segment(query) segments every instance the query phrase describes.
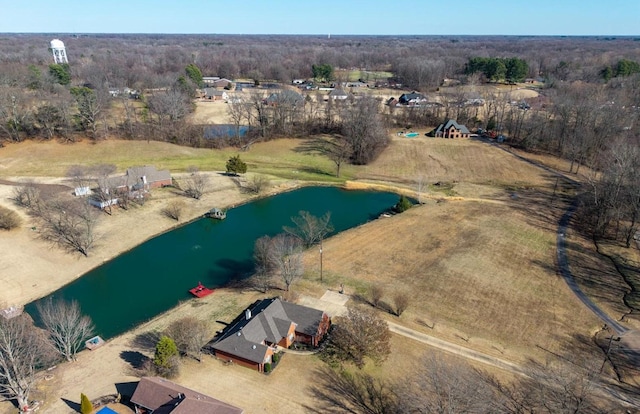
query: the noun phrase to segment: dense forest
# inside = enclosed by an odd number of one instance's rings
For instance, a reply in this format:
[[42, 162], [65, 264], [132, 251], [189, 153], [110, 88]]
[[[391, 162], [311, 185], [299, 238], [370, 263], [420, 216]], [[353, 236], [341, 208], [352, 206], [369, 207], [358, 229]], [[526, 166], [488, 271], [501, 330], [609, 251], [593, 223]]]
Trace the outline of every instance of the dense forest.
[[[387, 145], [385, 127], [432, 127], [451, 117], [472, 128], [491, 129], [506, 137], [508, 143], [529, 150], [545, 151], [571, 160], [571, 173], [594, 171], [591, 190], [586, 193], [592, 231], [601, 236], [613, 232], [630, 243], [640, 211], [640, 190], [630, 183], [640, 183], [638, 140], [640, 133], [640, 38], [622, 37], [432, 36], [332, 36], [148, 35], [61, 35], [7, 34], [0, 36], [0, 144], [31, 139], [59, 139], [64, 140], [118, 138], [160, 140], [195, 146], [246, 145], [246, 141], [285, 136], [306, 137], [324, 134], [347, 138], [345, 146], [338, 141], [325, 141], [324, 151], [339, 164], [344, 161], [361, 164], [371, 161]], [[387, 73], [389, 84], [402, 85], [395, 95], [418, 90], [438, 103], [401, 108], [385, 106], [378, 95], [378, 105], [363, 93], [343, 102], [325, 101], [309, 92], [301, 99], [283, 94], [268, 103], [265, 98], [271, 91], [258, 89], [229, 101], [228, 112], [238, 132], [241, 126], [249, 126], [252, 133], [240, 139], [240, 134], [227, 141], [204, 139], [204, 126], [188, 122], [196, 91], [203, 86], [202, 76], [226, 78], [255, 84], [290, 85], [294, 79], [312, 80], [339, 87], [355, 69], [364, 74], [361, 80], [373, 89], [375, 79], [368, 79], [368, 74]], [[481, 89], [449, 89], [445, 81], [457, 85], [536, 83], [539, 96], [526, 102], [514, 102], [508, 94], [496, 95]], [[54, 36], [64, 40], [70, 64], [54, 64], [48, 45]], [[110, 89], [137, 91], [115, 96]]]

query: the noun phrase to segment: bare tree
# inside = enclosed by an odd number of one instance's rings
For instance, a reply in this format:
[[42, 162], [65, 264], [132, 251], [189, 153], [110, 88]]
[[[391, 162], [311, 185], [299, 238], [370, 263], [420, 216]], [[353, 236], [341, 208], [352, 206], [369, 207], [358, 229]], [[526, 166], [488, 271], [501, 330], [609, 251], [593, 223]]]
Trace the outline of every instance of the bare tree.
[[75, 188], [79, 188], [88, 187], [90, 183], [91, 179], [91, 168], [81, 165], [72, 165], [67, 169], [66, 174], [67, 178], [71, 180]]
[[379, 100], [370, 96], [357, 101], [352, 105], [345, 107], [341, 113], [342, 123], [342, 135], [350, 145], [351, 153], [351, 163], [358, 165], [364, 165], [374, 160], [388, 145], [390, 141], [387, 130], [379, 113]]
[[289, 291], [291, 284], [302, 277], [304, 270], [302, 258], [302, 244], [298, 238], [287, 234], [279, 234], [271, 239], [269, 251], [269, 259], [274, 273], [280, 276], [285, 285], [285, 290]]
[[493, 390], [484, 380], [483, 375], [464, 362], [451, 363], [431, 355], [427, 355], [417, 366], [411, 376], [412, 380], [395, 386], [398, 391], [401, 408], [400, 412], [423, 413], [466, 413], [497, 412], [493, 407]]
[[255, 270], [254, 274], [251, 279], [252, 284], [263, 293], [267, 293], [272, 281], [273, 273], [273, 265], [270, 259], [271, 239], [269, 236], [264, 236], [259, 238], [255, 241], [253, 257], [254, 258]]
[[71, 250], [80, 252], [87, 257], [88, 252], [95, 242], [95, 227], [98, 217], [96, 209], [83, 199], [66, 200], [60, 199], [55, 199], [43, 205], [39, 210], [38, 216], [42, 223], [42, 229], [41, 234], [44, 238]]
[[343, 370], [334, 370], [326, 367], [318, 370], [314, 376], [317, 380], [316, 384], [311, 387], [311, 394], [321, 403], [320, 407], [306, 407], [313, 412], [320, 413], [384, 414], [395, 414], [400, 412], [393, 384], [389, 384], [366, 373], [353, 373]]
[[22, 221], [19, 215], [14, 211], [3, 206], [0, 206], [0, 229], [7, 230], [11, 230], [19, 226]]
[[205, 321], [197, 319], [193, 317], [185, 317], [171, 323], [164, 333], [173, 340], [181, 354], [190, 356], [199, 361], [201, 356], [203, 346], [210, 340], [210, 333], [208, 325]]
[[407, 308], [410, 302], [410, 298], [408, 294], [405, 292], [397, 292], [394, 296], [395, 313], [397, 316], [401, 316], [402, 314]]
[[116, 185], [110, 176], [116, 172], [117, 168], [114, 164], [102, 164], [91, 167], [91, 173], [98, 185], [97, 191], [94, 193], [98, 199], [104, 206], [104, 211], [110, 215], [112, 212], [112, 204], [117, 200], [123, 208], [127, 208], [128, 196], [128, 188], [120, 194], [118, 194], [117, 183]]
[[184, 202], [176, 200], [173, 200], [166, 205], [162, 210], [163, 215], [174, 220], [179, 221], [183, 210], [185, 206]]
[[199, 171], [197, 167], [191, 166], [193, 167], [189, 167], [189, 176], [184, 179], [184, 191], [186, 196], [199, 200], [202, 196], [207, 190], [209, 182], [209, 177], [203, 174]]
[[383, 296], [384, 296], [384, 290], [381, 285], [375, 284], [369, 288], [371, 298], [371, 302], [375, 307], [379, 307], [380, 304]]
[[24, 411], [29, 408], [29, 395], [36, 381], [36, 369], [41, 366], [49, 360], [48, 344], [32, 324], [30, 318], [24, 314], [10, 319], [0, 318], [0, 391], [9, 399], [16, 400], [19, 410]]
[[390, 341], [391, 335], [387, 323], [371, 310], [351, 307], [348, 311], [347, 316], [341, 318], [336, 322], [334, 331], [324, 352], [327, 359], [334, 359], [340, 361], [352, 361], [359, 369], [364, 366], [366, 358], [373, 360], [377, 365], [385, 361], [390, 352]]
[[33, 181], [25, 181], [22, 185], [14, 187], [13, 192], [15, 202], [20, 206], [27, 208], [31, 208], [36, 206], [40, 201], [40, 191]]
[[37, 307], [40, 319], [48, 333], [49, 339], [56, 350], [69, 362], [75, 361], [77, 352], [84, 347], [84, 342], [92, 336], [94, 332], [94, 326], [90, 317], [82, 314], [80, 307], [77, 301], [73, 300], [70, 303], [63, 300], [54, 301], [51, 297], [43, 301], [37, 302]]
[[293, 227], [284, 226], [283, 230], [289, 234], [300, 239], [306, 248], [321, 242], [327, 235], [333, 231], [333, 227], [331, 223], [331, 213], [327, 212], [321, 217], [314, 216], [307, 211], [300, 211], [298, 216], [291, 217], [291, 221], [296, 225]]
[[266, 190], [270, 184], [270, 180], [265, 176], [261, 174], [254, 174], [246, 181], [246, 190], [254, 194], [259, 194]]

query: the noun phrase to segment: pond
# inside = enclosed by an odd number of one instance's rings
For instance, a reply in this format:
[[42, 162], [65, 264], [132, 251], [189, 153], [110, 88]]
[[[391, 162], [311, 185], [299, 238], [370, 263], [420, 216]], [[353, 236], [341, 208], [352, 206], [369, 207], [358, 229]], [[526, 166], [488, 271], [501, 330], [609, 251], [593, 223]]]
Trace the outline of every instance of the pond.
[[[333, 187], [307, 187], [301, 189], [258, 200], [230, 209], [224, 221], [202, 218], [154, 238], [106, 263], [41, 300], [49, 298], [78, 301], [83, 312], [91, 317], [96, 327], [96, 333], [106, 339], [123, 333], [137, 325], [175, 306], [180, 302], [192, 298], [188, 291], [200, 282], [207, 287], [221, 287], [234, 278], [243, 278], [251, 275], [253, 268], [252, 254], [255, 240], [264, 235], [272, 236], [281, 232], [284, 225], [292, 226], [291, 218], [303, 209], [318, 217], [330, 211], [335, 233], [354, 227], [376, 218], [397, 203], [399, 196], [393, 193], [345, 190]], [[36, 301], [26, 305], [25, 311], [37, 318]], [[202, 206], [205, 210], [212, 206]]]

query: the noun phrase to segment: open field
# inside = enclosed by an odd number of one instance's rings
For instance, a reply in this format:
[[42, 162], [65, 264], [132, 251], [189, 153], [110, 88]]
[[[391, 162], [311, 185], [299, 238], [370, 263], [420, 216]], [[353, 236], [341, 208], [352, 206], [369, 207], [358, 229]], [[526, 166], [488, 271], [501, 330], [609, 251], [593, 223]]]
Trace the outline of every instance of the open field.
[[[301, 140], [285, 139], [255, 145], [241, 155], [251, 171], [270, 175], [278, 187], [272, 191], [295, 187], [304, 181], [348, 182], [349, 186], [383, 185], [409, 191], [416, 190], [416, 178], [422, 176], [426, 185], [422, 195], [426, 203], [394, 217], [376, 220], [324, 241], [323, 282], [319, 282], [319, 257], [314, 247], [305, 254], [306, 277], [292, 288], [296, 293], [320, 297], [327, 288], [334, 289], [344, 282], [347, 292], [366, 299], [370, 285], [380, 285], [385, 291], [384, 301], [391, 304], [395, 292], [411, 292], [411, 305], [401, 317], [383, 315], [404, 326], [519, 364], [531, 359], [543, 360], [562, 355], [586, 361], [601, 355], [591, 339], [601, 323], [576, 299], [555, 270], [555, 230], [573, 189], [562, 184], [554, 196], [555, 176], [485, 142], [471, 139], [449, 140], [422, 137], [411, 139], [393, 136], [391, 146], [370, 166], [347, 166], [340, 181], [331, 176], [334, 165], [324, 158], [296, 152]], [[2, 279], [2, 305], [20, 304], [46, 294], [106, 260], [175, 225], [159, 212], [168, 201], [180, 196], [169, 189], [154, 192], [151, 201], [141, 207], [104, 217], [98, 231], [104, 236], [89, 258], [68, 254], [37, 239], [27, 215], [21, 229], [0, 235]], [[136, 379], [131, 363], [152, 352], [143, 334], [159, 331], [181, 315], [194, 315], [212, 322], [212, 332], [221, 327], [213, 321], [228, 321], [259, 296], [256, 292], [222, 289], [203, 301], [189, 301], [151, 322], [113, 340], [93, 353], [83, 352], [77, 363], [58, 366], [51, 381], [42, 381], [41, 390], [51, 412], [66, 412], [67, 405], [60, 398], [77, 401], [81, 391], [93, 398], [114, 392], [113, 384]], [[41, 182], [66, 183], [62, 177], [69, 165], [115, 163], [121, 172], [130, 165], [151, 164], [180, 173], [193, 164], [204, 170], [220, 171], [234, 151], [185, 148], [157, 142], [107, 140], [93, 144], [84, 142], [68, 145], [51, 142], [26, 142], [1, 148], [0, 178], [35, 177]], [[229, 367], [208, 357], [200, 364], [188, 361], [176, 381], [245, 408], [247, 413], [272, 412], [283, 407], [289, 412], [305, 412], [304, 405], [314, 403], [306, 389], [312, 379], [309, 373], [322, 364], [316, 358], [288, 355], [274, 373], [267, 377], [239, 367]], [[575, 269], [583, 286], [594, 285], [588, 293], [597, 297], [603, 280], [612, 277], [599, 261], [590, 262], [594, 253], [580, 236], [571, 234], [570, 259], [585, 265]], [[212, 172], [212, 191], [201, 201], [189, 200], [186, 220], [197, 216], [213, 206], [223, 207], [247, 200], [229, 178]], [[368, 367], [372, 372], [398, 377], [409, 370], [413, 356], [419, 356], [427, 349], [411, 341], [394, 336], [392, 356], [382, 368]], [[596, 301], [615, 317], [625, 310], [620, 298], [624, 286], [618, 282]], [[13, 208], [10, 186], [0, 185], [0, 203]], [[539, 154], [536, 161], [563, 168], [564, 163]], [[283, 388], [290, 390], [286, 402], [278, 396]], [[0, 412], [11, 412], [8, 403], [0, 405]], [[251, 399], [246, 398], [248, 388], [255, 390]], [[593, 267], [605, 269], [600, 273], [591, 272]], [[630, 317], [630, 327], [638, 324]]]

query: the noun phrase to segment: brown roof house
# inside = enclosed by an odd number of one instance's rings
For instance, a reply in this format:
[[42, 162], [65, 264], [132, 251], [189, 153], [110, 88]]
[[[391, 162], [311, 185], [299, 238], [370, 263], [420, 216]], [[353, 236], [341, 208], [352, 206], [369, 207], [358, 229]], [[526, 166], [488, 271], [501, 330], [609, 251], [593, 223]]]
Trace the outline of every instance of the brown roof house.
[[172, 180], [170, 172], [167, 170], [158, 170], [153, 166], [140, 166], [128, 168], [124, 176], [111, 177], [106, 182], [106, 184], [109, 188], [134, 190], [158, 188], [172, 185]]
[[166, 379], [155, 377], [143, 377], [138, 384], [131, 398], [131, 402], [135, 405], [135, 412], [139, 414], [240, 414], [245, 413], [242, 409], [182, 386]]
[[327, 332], [331, 323], [329, 316], [322, 311], [273, 298], [258, 301], [246, 310], [244, 315], [234, 324], [226, 328], [218, 338], [214, 339], [211, 347], [217, 358], [263, 372], [266, 363], [272, 363], [272, 356], [278, 347], [290, 348], [294, 341], [316, 347]]
[[128, 168], [125, 175], [105, 178], [98, 180], [99, 191], [90, 198], [89, 202], [96, 207], [103, 208], [113, 205], [118, 204], [118, 197], [127, 194], [133, 198], [140, 197], [151, 189], [172, 185], [172, 178], [169, 170], [158, 170], [153, 166], [140, 166]]
[[459, 124], [455, 121], [450, 119], [445, 123], [439, 125], [435, 131], [435, 137], [452, 138], [469, 138], [470, 132], [466, 126]]

